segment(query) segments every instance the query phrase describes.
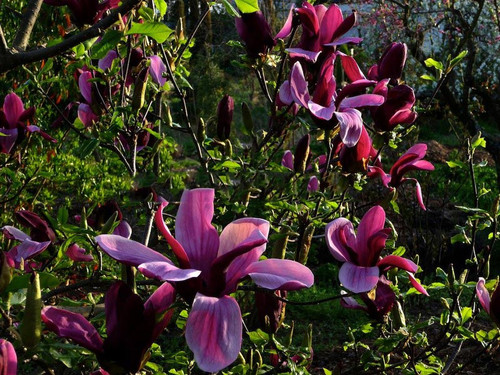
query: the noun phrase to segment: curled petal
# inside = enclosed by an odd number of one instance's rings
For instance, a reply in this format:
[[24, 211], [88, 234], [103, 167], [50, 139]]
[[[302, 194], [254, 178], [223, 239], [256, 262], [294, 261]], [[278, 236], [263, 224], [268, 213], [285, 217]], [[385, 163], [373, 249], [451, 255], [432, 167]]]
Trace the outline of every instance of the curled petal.
[[1, 228], [1, 229], [5, 237], [11, 240], [25, 241], [26, 240], [31, 239], [29, 235], [28, 235], [22, 231], [14, 227], [10, 226], [5, 226]]
[[2, 375], [17, 375], [17, 355], [13, 346], [9, 341], [0, 338], [0, 371]]
[[113, 234], [121, 236], [125, 238], [130, 239], [130, 238], [132, 234], [132, 229], [130, 225], [126, 220], [122, 220], [115, 229], [114, 228]]
[[248, 274], [257, 285], [264, 288], [274, 290], [278, 289], [283, 290], [296, 290], [304, 288], [308, 288], [312, 286], [314, 282], [314, 277], [311, 271], [305, 266], [295, 261], [280, 259], [267, 259], [262, 261], [256, 262], [250, 265], [247, 269]]
[[24, 106], [22, 100], [14, 93], [10, 93], [5, 97], [3, 106], [3, 110], [5, 114], [5, 117], [8, 123], [11, 128], [15, 127], [21, 115], [24, 111]]
[[147, 277], [151, 278], [155, 278], [164, 281], [182, 281], [193, 278], [200, 276], [201, 270], [189, 269], [181, 269], [170, 263], [163, 261], [154, 261], [141, 264], [138, 267], [139, 271]]
[[14, 261], [16, 267], [19, 267], [22, 259], [25, 260], [32, 258], [42, 252], [50, 245], [51, 241], [42, 242], [38, 242], [30, 240], [26, 240], [17, 246], [16, 246], [6, 253], [8, 258]]
[[336, 107], [335, 106], [335, 102], [331, 101], [330, 105], [328, 107], [324, 107], [312, 101], [309, 101], [307, 106], [310, 111], [314, 116], [323, 120], [330, 120], [335, 112]]
[[393, 255], [389, 255], [378, 261], [377, 265], [383, 269], [391, 268], [396, 267], [407, 271], [413, 273], [417, 272], [418, 266], [412, 261], [408, 259], [399, 256]]
[[344, 218], [338, 218], [329, 223], [326, 227], [325, 234], [327, 245], [334, 258], [342, 262], [349, 262], [353, 261], [350, 256], [347, 247], [354, 247], [356, 239], [353, 226], [351, 222]]
[[86, 348], [95, 353], [100, 353], [103, 349], [103, 343], [102, 339], [96, 330], [82, 315], [65, 310], [52, 307], [46, 307], [41, 311], [41, 316], [48, 329], [52, 331], [62, 338], [67, 338]]
[[74, 261], [81, 262], [88, 262], [93, 261], [93, 256], [89, 254], [85, 254], [86, 250], [80, 247], [76, 244], [73, 244], [67, 248], [66, 254], [68, 257]]
[[485, 286], [485, 279], [481, 277], [480, 277], [478, 282], [476, 285], [476, 294], [478, 298], [480, 303], [485, 311], [489, 314], [490, 314], [490, 301], [491, 301], [489, 293]]
[[412, 273], [408, 272], [408, 276], [411, 283], [414, 288], [419, 292], [424, 295], [429, 296], [428, 292], [425, 289], [413, 275]]
[[159, 56], [154, 55], [154, 56], [149, 57], [149, 59], [151, 63], [150, 67], [150, 71], [149, 71], [154, 82], [162, 86], [166, 83], [167, 79], [163, 77], [163, 74], [167, 71], [166, 66], [165, 64]]
[[363, 267], [355, 265], [349, 262], [345, 262], [341, 267], [339, 273], [339, 279], [345, 288], [355, 293], [367, 292], [374, 288], [377, 284], [379, 279], [379, 269], [377, 266], [371, 267]]
[[310, 62], [315, 63], [321, 53], [321, 51], [309, 51], [304, 49], [298, 48], [289, 48], [285, 50], [289, 53], [291, 59], [303, 59]]
[[171, 306], [175, 299], [176, 294], [173, 286], [168, 283], [163, 283], [150, 297], [144, 304], [145, 315], [148, 315], [150, 311], [155, 315], [156, 319], [155, 318], [156, 324], [151, 338], [153, 342], [168, 324], [175, 310]]
[[291, 83], [288, 80], [284, 81], [279, 90], [279, 99], [283, 104], [288, 105], [292, 104], [294, 101], [294, 99], [291, 93], [290, 84]]
[[222, 298], [210, 297], [198, 293], [196, 296], [186, 324], [186, 340], [189, 347], [194, 353], [195, 360], [201, 370], [208, 372], [218, 372], [229, 365], [236, 360], [241, 347], [242, 335], [242, 321], [240, 309], [235, 299], [228, 296], [223, 296]]
[[348, 147], [352, 147], [356, 145], [361, 135], [363, 127], [363, 122], [361, 117], [361, 113], [357, 110], [352, 108], [348, 108], [340, 112], [334, 112], [338, 121], [340, 125], [340, 135], [343, 143]]
[[343, 37], [336, 39], [330, 43], [324, 44], [324, 46], [337, 46], [349, 43], [358, 44], [362, 42], [363, 40], [363, 38], [357, 37]]

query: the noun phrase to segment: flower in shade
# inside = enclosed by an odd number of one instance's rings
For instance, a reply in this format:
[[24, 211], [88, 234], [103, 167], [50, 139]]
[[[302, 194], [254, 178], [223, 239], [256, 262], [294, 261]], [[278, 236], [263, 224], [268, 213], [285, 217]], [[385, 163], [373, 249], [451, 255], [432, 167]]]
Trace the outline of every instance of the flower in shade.
[[0, 338], [0, 375], [17, 375], [17, 356], [13, 346], [9, 341]]
[[339, 160], [343, 171], [348, 173], [363, 172], [367, 171], [367, 164], [370, 159], [376, 158], [377, 152], [372, 145], [372, 140], [363, 125], [361, 135], [357, 143], [354, 147], [348, 147], [342, 144], [340, 145], [339, 156]]
[[480, 277], [476, 285], [476, 293], [480, 303], [483, 308], [495, 323], [495, 324], [500, 325], [500, 287], [497, 285], [491, 296], [485, 286], [485, 278]]
[[79, 262], [89, 262], [93, 261], [93, 256], [89, 254], [86, 254], [86, 250], [80, 247], [75, 243], [72, 243], [68, 248], [66, 252], [66, 254], [71, 260]]
[[[20, 268], [21, 264], [27, 261], [47, 249], [51, 242], [49, 241], [39, 242], [34, 240], [28, 235], [22, 231], [12, 226], [3, 226], [1, 229], [6, 238], [12, 240], [20, 241], [20, 243], [5, 253], [7, 264], [11, 267]], [[25, 270], [28, 270], [27, 266]]]
[[[114, 229], [113, 234], [119, 235], [126, 238], [130, 238], [132, 234], [132, 229], [127, 221], [123, 217], [123, 215], [118, 205], [115, 201], [110, 200], [103, 204], [98, 206], [87, 219], [87, 224], [91, 227], [96, 230], [100, 230], [116, 213], [116, 219], [119, 223], [117, 227]], [[76, 215], [75, 220], [79, 223], [81, 219], [81, 215]]]
[[230, 135], [231, 128], [231, 124], [233, 119], [234, 107], [234, 99], [230, 96], [226, 94], [220, 101], [217, 108], [217, 136], [220, 140], [224, 141], [228, 139]]
[[[238, 283], [244, 278], [249, 277], [259, 286], [268, 289], [295, 290], [311, 286], [313, 282], [313, 275], [308, 268], [294, 261], [278, 259], [258, 260], [265, 249], [270, 224], [265, 220], [253, 218], [245, 218], [234, 221], [224, 228], [220, 236], [211, 223], [214, 211], [214, 190], [209, 189], [184, 190], [176, 218], [174, 239], [163, 220], [162, 212], [168, 202], [162, 201], [155, 218], [158, 228], [171, 247], [182, 269], [176, 268], [168, 258], [136, 242], [111, 235], [101, 235], [96, 238], [98, 245], [111, 257], [123, 263], [136, 266], [145, 276], [165, 280], [177, 281], [175, 285], [177, 290], [186, 301], [193, 303], [186, 325], [186, 339], [198, 365], [203, 371], [216, 372], [232, 363], [237, 357], [241, 347], [242, 335], [242, 317], [238, 303], [230, 294], [236, 291]], [[183, 278], [175, 279], [181, 273]]]
[[239, 35], [245, 44], [248, 56], [252, 58], [257, 58], [260, 54], [265, 55], [269, 49], [273, 48], [276, 43], [271, 33], [271, 29], [262, 12], [260, 11], [249, 13], [244, 13], [235, 18], [236, 28]]
[[407, 172], [414, 170], [423, 170], [430, 171], [434, 170], [434, 166], [429, 162], [425, 160], [421, 160], [426, 156], [427, 144], [420, 143], [413, 146], [394, 163], [390, 170], [389, 174], [386, 174], [381, 167], [373, 166], [368, 167], [368, 176], [373, 177], [379, 176], [382, 180], [384, 186], [392, 190], [396, 189], [403, 183], [407, 181], [413, 181], [416, 185], [416, 193], [418, 202], [421, 208], [424, 210], [426, 209], [424, 204], [420, 185], [417, 179], [404, 177]]
[[412, 275], [418, 270], [418, 266], [410, 260], [396, 255], [391, 255], [381, 258], [380, 255], [385, 246], [386, 240], [391, 232], [390, 228], [384, 228], [385, 220], [385, 213], [382, 207], [374, 206], [364, 215], [359, 224], [357, 234], [355, 234], [352, 223], [344, 218], [335, 219], [326, 226], [325, 233], [327, 245], [334, 258], [343, 263], [339, 272], [339, 279], [345, 288], [355, 293], [361, 293], [370, 291], [378, 284], [381, 273], [395, 267], [406, 270], [412, 284], [419, 292], [427, 295], [426, 291]]
[[119, 4], [119, 0], [106, 0], [102, 1], [98, 0], [44, 0], [44, 3], [53, 6], [68, 6], [71, 12], [72, 19], [76, 26], [81, 27], [86, 24], [91, 25], [99, 21], [105, 12], [110, 9], [116, 8]]
[[98, 362], [104, 370], [112, 374], [136, 373], [142, 368], [149, 358], [149, 349], [152, 344], [168, 324], [174, 312], [169, 306], [175, 301], [175, 290], [170, 284], [165, 283], [156, 290], [145, 303], [124, 283], [120, 281], [112, 285], [105, 297], [106, 327], [107, 337], [103, 340], [96, 329], [82, 315], [54, 307], [45, 307], [42, 311], [42, 319], [48, 329], [54, 332], [59, 336], [71, 340], [96, 354]]
[[26, 227], [30, 228], [30, 235], [32, 239], [40, 242], [45, 241], [55, 242], [56, 236], [52, 229], [45, 220], [41, 219], [38, 215], [33, 212], [26, 210], [20, 210], [15, 213], [16, 220], [22, 225]]
[[21, 141], [24, 137], [26, 131], [33, 133], [37, 132], [44, 138], [52, 142], [56, 142], [56, 140], [41, 130], [38, 126], [29, 124], [29, 121], [33, 119], [35, 112], [35, 108], [31, 107], [27, 109], [24, 109], [24, 105], [21, 99], [15, 93], [11, 93], [5, 96], [3, 106], [0, 110], [0, 152], [8, 154], [10, 153], [16, 143]]
[[396, 300], [396, 296], [391, 287], [391, 282], [389, 281], [382, 275], [377, 282], [374, 293], [366, 293], [368, 292], [360, 293], [359, 296], [365, 305], [359, 304], [354, 297], [343, 297], [341, 300], [341, 305], [346, 308], [363, 310], [372, 318], [378, 321], [384, 321], [386, 316], [391, 310]]

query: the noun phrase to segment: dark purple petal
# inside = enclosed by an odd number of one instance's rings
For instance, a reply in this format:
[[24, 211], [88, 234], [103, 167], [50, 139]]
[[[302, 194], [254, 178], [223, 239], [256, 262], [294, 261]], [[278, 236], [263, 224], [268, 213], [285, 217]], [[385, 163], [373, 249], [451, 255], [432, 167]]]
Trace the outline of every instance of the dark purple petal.
[[78, 117], [85, 127], [91, 127], [94, 123], [98, 121], [98, 116], [93, 113], [92, 109], [88, 104], [82, 103], [80, 103], [78, 109]]
[[292, 23], [294, 14], [295, 4], [292, 4], [286, 20], [285, 23], [282, 28], [275, 37], [275, 39], [279, 39], [277, 38], [283, 39], [290, 35], [292, 28]]
[[294, 158], [293, 154], [290, 150], [286, 150], [282, 158], [281, 165], [293, 171], [293, 164]]
[[22, 231], [14, 227], [10, 226], [5, 226], [1, 228], [1, 229], [5, 237], [11, 240], [25, 241], [26, 240], [31, 239], [29, 235], [28, 235]]
[[79, 345], [84, 347], [95, 353], [103, 352], [103, 342], [97, 331], [82, 315], [65, 310], [52, 307], [45, 307], [41, 313], [41, 317], [48, 329], [52, 331], [62, 338], [67, 338], [72, 340]]
[[248, 274], [256, 284], [260, 287], [273, 290], [279, 289], [282, 290], [296, 290], [304, 288], [308, 288], [312, 286], [314, 282], [314, 276], [310, 270], [305, 266], [295, 261], [282, 259], [267, 259], [251, 264], [247, 269]]
[[368, 292], [376, 286], [379, 279], [379, 268], [375, 266], [373, 267], [363, 267], [355, 265], [349, 262], [345, 262], [341, 267], [339, 273], [339, 279], [343, 286], [350, 291], [355, 293]]
[[220, 298], [205, 296], [199, 293], [196, 296], [186, 324], [186, 340], [189, 347], [194, 353], [195, 360], [200, 369], [207, 372], [218, 372], [235, 361], [241, 348], [242, 334], [242, 321], [240, 309], [235, 299], [228, 296], [224, 296]]
[[315, 176], [311, 176], [308, 183], [307, 187], [307, 191], [313, 193], [319, 190], [319, 181], [317, 177]]
[[331, 42], [333, 37], [334, 33], [341, 24], [343, 20], [342, 12], [339, 6], [335, 4], [331, 4], [326, 11], [321, 21], [319, 36], [321, 46], [323, 44]]
[[321, 51], [311, 51], [299, 48], [289, 48], [285, 50], [289, 53], [291, 59], [303, 59], [310, 62], [315, 63], [321, 53]]
[[146, 315], [153, 314], [155, 317], [155, 325], [154, 330], [151, 336], [153, 343], [169, 323], [173, 315], [174, 310], [171, 306], [175, 300], [176, 295], [174, 287], [168, 283], [164, 283], [156, 290], [144, 304], [145, 313]]
[[[271, 33], [271, 29], [262, 12], [260, 11], [249, 13], [244, 13], [235, 19], [238, 34], [245, 44], [247, 50], [247, 54], [252, 58], [256, 58], [261, 54], [267, 53], [268, 49], [272, 48], [276, 43]], [[285, 37], [286, 30], [282, 30], [283, 34]], [[291, 20], [290, 22], [290, 28], [291, 26]]]
[[370, 243], [369, 242], [373, 236], [377, 234], [384, 229], [385, 219], [385, 212], [381, 206], [373, 206], [362, 218], [358, 227], [357, 234], [357, 245], [355, 250], [359, 257], [359, 265], [366, 266], [372, 266], [372, 260], [376, 251], [376, 249], [369, 247]]
[[110, 50], [106, 55], [106, 56], [98, 61], [98, 67], [103, 70], [109, 69], [111, 67], [112, 63], [115, 59], [119, 57], [117, 52], [114, 50]]
[[382, 56], [378, 65], [378, 79], [390, 78], [396, 84], [398, 79], [401, 78], [402, 72], [406, 61], [407, 55], [407, 47], [405, 43], [392, 43], [384, 52]]
[[9, 129], [2, 128], [0, 131], [3, 135], [0, 135], [0, 142], [1, 152], [6, 154], [10, 153], [17, 139], [18, 135], [18, 130], [17, 128]]
[[339, 38], [346, 33], [356, 24], [357, 20], [357, 12], [353, 11], [351, 15], [344, 19], [343, 21], [335, 31], [332, 37], [332, 40], [335, 40]]
[[341, 58], [342, 67], [343, 67], [346, 74], [351, 81], [352, 82], [360, 80], [366, 80], [366, 78], [361, 70], [358, 65], [355, 59], [352, 57], [340, 52], [336, 52]]

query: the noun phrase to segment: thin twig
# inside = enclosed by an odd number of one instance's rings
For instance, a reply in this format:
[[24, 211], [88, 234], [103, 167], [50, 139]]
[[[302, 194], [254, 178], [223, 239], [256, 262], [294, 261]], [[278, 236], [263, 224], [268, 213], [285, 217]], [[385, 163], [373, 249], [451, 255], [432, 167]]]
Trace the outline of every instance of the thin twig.
[[175, 60], [175, 65], [177, 65], [182, 57], [182, 56], [194, 37], [202, 23], [209, 13], [210, 11], [210, 6], [207, 5], [207, 7], [205, 11], [198, 20], [191, 34], [186, 42], [178, 53], [178, 55]]

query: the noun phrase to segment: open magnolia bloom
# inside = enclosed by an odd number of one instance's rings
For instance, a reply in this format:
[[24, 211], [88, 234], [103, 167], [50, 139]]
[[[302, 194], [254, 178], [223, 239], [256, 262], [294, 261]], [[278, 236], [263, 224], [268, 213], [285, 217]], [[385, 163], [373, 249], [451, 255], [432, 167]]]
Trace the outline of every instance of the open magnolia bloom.
[[121, 374], [137, 373], [149, 359], [149, 348], [163, 330], [168, 324], [173, 314], [170, 305], [175, 301], [175, 290], [170, 284], [165, 283], [157, 289], [145, 303], [123, 282], [119, 281], [111, 286], [105, 297], [106, 323], [106, 329], [107, 337], [103, 340], [96, 329], [82, 315], [54, 307], [45, 307], [42, 311], [42, 318], [48, 329], [54, 332], [61, 337], [70, 339], [96, 354], [99, 363], [106, 372], [101, 371], [100, 373]]
[[12, 226], [3, 226], [1, 229], [5, 237], [11, 240], [16, 240], [21, 242], [5, 253], [7, 264], [11, 267], [20, 268], [21, 264], [42, 252], [50, 245], [50, 241], [39, 242], [34, 240], [28, 235], [22, 231]]
[[476, 286], [476, 293], [480, 303], [483, 308], [490, 316], [493, 321], [498, 325], [500, 325], [500, 287], [497, 285], [491, 296], [485, 286], [485, 278], [480, 277]]
[[[176, 218], [174, 239], [163, 220], [162, 212], [168, 203], [164, 200], [156, 214], [156, 225], [171, 247], [182, 270], [175, 267], [170, 260], [158, 253], [136, 242], [112, 235], [101, 235], [96, 238], [97, 243], [111, 257], [123, 263], [136, 266], [144, 275], [162, 280], [178, 281], [174, 285], [184, 299], [193, 304], [186, 325], [186, 340], [195, 357], [196, 362], [201, 369], [208, 372], [217, 372], [232, 363], [237, 357], [241, 347], [242, 335], [242, 318], [238, 303], [230, 294], [236, 291], [238, 283], [244, 278], [249, 277], [259, 286], [267, 289], [296, 290], [313, 285], [313, 274], [308, 268], [295, 261], [276, 259], [259, 260], [265, 249], [270, 224], [265, 220], [254, 218], [239, 219], [227, 225], [219, 236], [216, 230], [211, 223], [214, 211], [214, 189], [209, 189], [184, 190]], [[173, 279], [181, 272], [186, 272], [194, 278]]]
[[412, 284], [420, 293], [428, 295], [426, 291], [412, 275], [419, 269], [417, 265], [409, 259], [394, 255], [389, 255], [380, 259], [381, 253], [385, 246], [386, 241], [390, 233], [390, 228], [384, 228], [385, 220], [385, 212], [381, 206], [373, 206], [364, 216], [361, 220], [356, 235], [351, 222], [344, 218], [335, 219], [326, 226], [325, 233], [327, 245], [331, 253], [337, 260], [344, 262], [339, 271], [339, 279], [345, 288], [355, 293], [369, 292], [378, 284], [381, 273], [396, 267], [407, 271]]

